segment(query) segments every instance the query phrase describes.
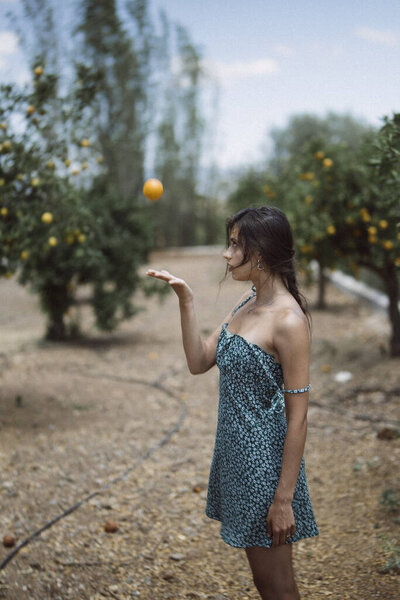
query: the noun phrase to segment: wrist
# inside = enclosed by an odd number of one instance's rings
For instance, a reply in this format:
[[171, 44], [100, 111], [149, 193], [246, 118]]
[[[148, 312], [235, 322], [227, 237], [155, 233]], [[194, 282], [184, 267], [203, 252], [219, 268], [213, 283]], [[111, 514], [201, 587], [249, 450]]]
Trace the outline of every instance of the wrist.
[[293, 495], [291, 495], [288, 493], [277, 492], [274, 497], [274, 501], [273, 499], [274, 504], [286, 505], [290, 505], [293, 499]]
[[188, 307], [193, 305], [194, 304], [194, 300], [193, 297], [185, 298], [183, 298], [179, 297], [179, 303], [181, 307]]

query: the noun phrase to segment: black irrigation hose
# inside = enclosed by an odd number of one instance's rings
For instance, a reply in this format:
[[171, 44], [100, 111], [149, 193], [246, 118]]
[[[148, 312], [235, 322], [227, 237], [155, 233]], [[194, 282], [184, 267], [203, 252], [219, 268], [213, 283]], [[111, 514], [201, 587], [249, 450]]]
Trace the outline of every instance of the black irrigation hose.
[[187, 407], [186, 403], [169, 389], [165, 387], [160, 383], [161, 377], [155, 382], [149, 382], [141, 379], [127, 378], [115, 375], [90, 374], [80, 373], [82, 375], [89, 377], [95, 377], [111, 379], [133, 383], [138, 383], [157, 388], [179, 401], [182, 408], [178, 419], [175, 424], [158, 443], [146, 451], [146, 453], [140, 457], [138, 461], [129, 467], [120, 475], [110, 481], [98, 490], [91, 493], [45, 524], [40, 528], [36, 530], [13, 549], [3, 560], [0, 564], [0, 571], [15, 557], [17, 553], [33, 539], [38, 536], [45, 530], [49, 528], [58, 521], [70, 514], [92, 498], [108, 488], [115, 483], [123, 479], [134, 469], [144, 461], [148, 459], [151, 454], [166, 444], [174, 433], [178, 431], [186, 415]]

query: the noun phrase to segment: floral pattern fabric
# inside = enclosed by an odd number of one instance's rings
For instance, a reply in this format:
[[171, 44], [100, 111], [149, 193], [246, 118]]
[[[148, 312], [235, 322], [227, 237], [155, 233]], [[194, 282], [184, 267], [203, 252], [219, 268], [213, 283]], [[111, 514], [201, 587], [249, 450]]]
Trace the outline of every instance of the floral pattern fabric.
[[[279, 481], [287, 424], [284, 412], [283, 379], [282, 368], [271, 354], [237, 334], [230, 333], [227, 328], [228, 323], [224, 323], [217, 344], [216, 362], [220, 371], [218, 417], [214, 450], [210, 470], [205, 514], [210, 518], [221, 521], [220, 535], [225, 542], [232, 546], [242, 548], [255, 546], [272, 547], [272, 537], [268, 536], [266, 517]], [[313, 511], [306, 478], [305, 463], [303, 455], [292, 502], [296, 531], [285, 543], [291, 543], [307, 537], [317, 536], [319, 532]], [[238, 309], [255, 294], [244, 300], [234, 311]]]

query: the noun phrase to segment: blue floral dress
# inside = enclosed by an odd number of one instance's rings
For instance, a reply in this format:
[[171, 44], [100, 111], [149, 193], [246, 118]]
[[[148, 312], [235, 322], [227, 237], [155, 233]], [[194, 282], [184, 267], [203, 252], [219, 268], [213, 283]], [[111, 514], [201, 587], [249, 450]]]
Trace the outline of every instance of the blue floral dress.
[[[215, 443], [209, 477], [205, 514], [210, 518], [221, 521], [220, 535], [225, 542], [232, 546], [242, 548], [256, 546], [271, 547], [273, 538], [268, 535], [266, 518], [279, 481], [287, 424], [284, 412], [284, 391], [282, 366], [275, 361], [273, 356], [258, 346], [227, 330], [228, 323], [224, 323], [217, 343], [216, 363], [220, 371], [218, 417]], [[290, 543], [319, 534], [309, 494], [303, 455], [292, 502], [296, 531], [285, 543]], [[252, 294], [236, 307], [234, 313], [256, 294]], [[297, 393], [308, 390], [310, 386], [290, 392]]]

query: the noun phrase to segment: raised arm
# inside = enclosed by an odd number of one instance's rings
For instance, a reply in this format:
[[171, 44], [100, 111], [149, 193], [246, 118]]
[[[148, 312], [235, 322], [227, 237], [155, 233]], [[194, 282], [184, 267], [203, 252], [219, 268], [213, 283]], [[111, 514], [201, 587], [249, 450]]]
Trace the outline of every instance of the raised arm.
[[[233, 310], [246, 298], [249, 296], [249, 291], [246, 291], [240, 298], [234, 307], [224, 318], [209, 336], [202, 343], [202, 360], [197, 362], [197, 370], [194, 371], [189, 368], [192, 374], [200, 374], [206, 372], [216, 364], [216, 354], [218, 339], [220, 335], [223, 323], [229, 322], [232, 317]], [[183, 341], [187, 358], [188, 356], [185, 346], [185, 332], [190, 332], [190, 325], [188, 328], [186, 324], [186, 319], [190, 319], [191, 310], [195, 316], [194, 308], [187, 307], [181, 308], [181, 321]]]
[[[184, 280], [174, 276], [166, 270], [157, 271], [149, 268], [146, 274], [163, 280], [170, 284], [178, 296], [181, 320], [182, 340], [188, 366], [189, 370], [192, 374], [200, 374], [205, 372], [211, 368], [216, 363], [216, 351], [218, 339], [221, 332], [222, 324], [230, 320], [233, 310], [228, 313], [223, 320], [209, 336], [206, 340], [202, 339], [200, 329], [195, 310], [193, 291]], [[247, 291], [240, 299], [236, 306], [246, 297]]]

